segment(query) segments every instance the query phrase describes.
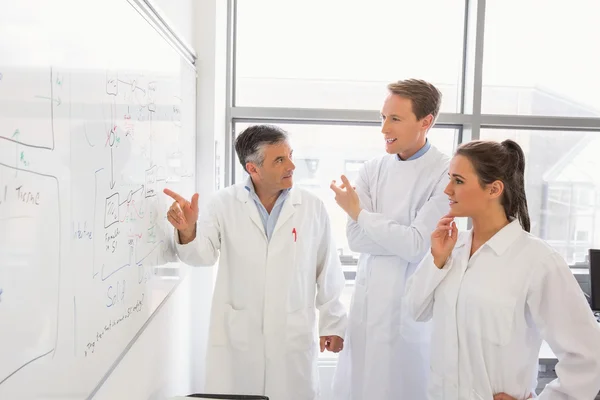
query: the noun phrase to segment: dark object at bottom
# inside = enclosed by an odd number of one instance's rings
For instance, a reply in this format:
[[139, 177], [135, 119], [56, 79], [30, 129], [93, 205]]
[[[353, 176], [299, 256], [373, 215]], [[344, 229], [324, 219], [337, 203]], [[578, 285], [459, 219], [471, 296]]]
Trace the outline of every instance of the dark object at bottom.
[[255, 395], [239, 395], [217, 394], [193, 394], [186, 397], [199, 398], [211, 399], [234, 400], [269, 400], [269, 398], [265, 396]]

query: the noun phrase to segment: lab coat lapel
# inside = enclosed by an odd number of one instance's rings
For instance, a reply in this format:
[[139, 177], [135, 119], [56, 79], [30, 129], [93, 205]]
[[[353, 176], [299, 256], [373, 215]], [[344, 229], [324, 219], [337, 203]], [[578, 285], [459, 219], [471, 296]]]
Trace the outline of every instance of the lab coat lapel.
[[456, 250], [456, 256], [458, 264], [461, 270], [461, 276], [464, 275], [468, 265], [470, 257], [470, 252], [472, 240], [472, 230], [469, 230], [459, 237], [459, 240], [455, 246]]
[[378, 212], [379, 211], [377, 201], [378, 203], [378, 192], [379, 184], [378, 184], [380, 173], [381, 175], [381, 169], [384, 162], [380, 161], [378, 166], [378, 170], [374, 177], [374, 181], [370, 187], [370, 192], [372, 204], [372, 208], [374, 212]]
[[296, 210], [297, 205], [301, 204], [301, 193], [293, 187], [290, 191], [289, 196], [284, 202], [283, 206], [273, 233], [274, 236], [280, 228], [293, 216]]
[[246, 212], [249, 217], [253, 222], [262, 234], [266, 241], [266, 235], [264, 231], [264, 227], [261, 219], [256, 205], [254, 201], [250, 196], [247, 190], [241, 184], [237, 189], [237, 196], [238, 200], [245, 204], [242, 206], [246, 208]]
[[446, 278], [455, 283], [447, 285], [446, 291], [446, 295], [448, 303], [456, 307], [460, 288], [459, 282], [462, 280], [468, 266], [471, 243], [471, 230], [465, 232], [461, 232], [452, 254], [453, 260], [451, 268], [451, 274]]

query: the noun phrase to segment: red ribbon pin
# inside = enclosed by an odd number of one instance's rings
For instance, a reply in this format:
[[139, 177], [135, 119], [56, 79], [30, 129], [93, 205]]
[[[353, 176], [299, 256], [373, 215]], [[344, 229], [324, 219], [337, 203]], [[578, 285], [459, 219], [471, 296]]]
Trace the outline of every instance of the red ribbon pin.
[[297, 238], [297, 233], [296, 228], [293, 228], [292, 233], [294, 237], [294, 242], [296, 242]]

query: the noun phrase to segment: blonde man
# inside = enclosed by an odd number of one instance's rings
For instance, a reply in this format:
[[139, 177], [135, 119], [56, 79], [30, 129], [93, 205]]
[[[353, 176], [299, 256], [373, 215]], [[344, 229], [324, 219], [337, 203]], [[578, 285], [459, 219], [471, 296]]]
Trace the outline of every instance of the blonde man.
[[348, 215], [347, 235], [350, 249], [360, 254], [344, 350], [340, 355], [334, 381], [334, 399], [339, 400], [368, 400], [425, 399], [429, 369], [429, 324], [412, 321], [403, 307], [405, 284], [429, 249], [431, 234], [440, 218], [448, 212], [449, 204], [444, 189], [448, 182], [449, 158], [434, 147], [427, 139], [427, 133], [434, 123], [440, 108], [441, 94], [432, 84], [419, 80], [410, 79], [388, 85], [388, 93], [381, 110], [383, 140], [387, 154], [364, 163], [354, 188], [343, 175], [339, 187], [334, 181], [331, 186], [339, 205]]

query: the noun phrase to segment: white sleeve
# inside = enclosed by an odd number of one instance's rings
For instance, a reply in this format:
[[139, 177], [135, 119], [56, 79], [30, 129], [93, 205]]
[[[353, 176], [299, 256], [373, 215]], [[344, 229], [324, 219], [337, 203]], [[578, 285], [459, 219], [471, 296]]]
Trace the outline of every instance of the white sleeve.
[[185, 263], [192, 266], [213, 266], [218, 259], [221, 242], [221, 228], [215, 208], [216, 202], [214, 198], [207, 206], [205, 212], [201, 213], [196, 225], [196, 236], [194, 240], [186, 244], [181, 244], [179, 237], [178, 231], [174, 228], [174, 239], [176, 252], [180, 260]]
[[452, 255], [448, 260], [442, 269], [437, 268], [433, 261], [433, 257], [430, 252], [420, 264], [415, 272], [408, 280], [406, 286], [404, 299], [407, 309], [414, 320], [422, 322], [430, 320], [433, 315], [433, 307], [435, 299], [435, 293], [436, 289], [446, 276], [452, 265]]
[[344, 338], [347, 320], [347, 312], [340, 299], [345, 285], [345, 279], [330, 227], [329, 217], [323, 205], [321, 205], [321, 215], [320, 220], [325, 222], [322, 236], [318, 245], [317, 258], [317, 274], [316, 279], [317, 287], [316, 306], [319, 311], [319, 336], [337, 336]]
[[419, 262], [430, 247], [430, 237], [440, 218], [448, 212], [449, 204], [447, 196], [443, 193], [448, 182], [448, 176], [444, 173], [437, 183], [432, 195], [418, 212], [416, 217], [409, 226], [403, 225], [380, 214], [363, 209], [359, 214], [358, 223], [365, 233], [367, 237], [393, 255], [400, 257], [408, 262]]
[[544, 260], [532, 277], [532, 284], [527, 300], [527, 305], [539, 331], [557, 357], [558, 361], [556, 368], [557, 379], [549, 383], [539, 396], [539, 400], [590, 399], [594, 399], [600, 390], [600, 328], [594, 317], [581, 289], [565, 261], [559, 254], [553, 253]]
[[[388, 256], [393, 254], [367, 236], [364, 230], [358, 223], [349, 217], [346, 230], [349, 247], [351, 251], [355, 252], [381, 256], [382, 255]], [[372, 201], [369, 184], [367, 166], [365, 163], [359, 170], [357, 182], [355, 183], [356, 191], [359, 197], [361, 208], [365, 211], [373, 212], [374, 208]]]

